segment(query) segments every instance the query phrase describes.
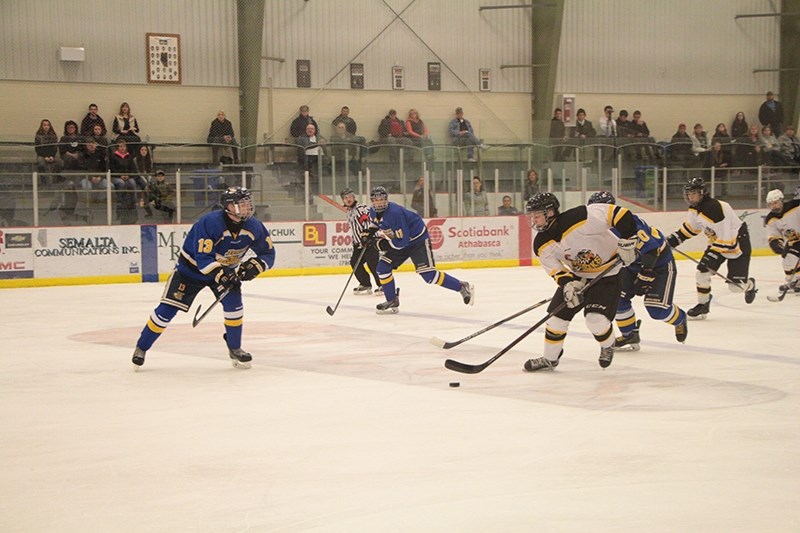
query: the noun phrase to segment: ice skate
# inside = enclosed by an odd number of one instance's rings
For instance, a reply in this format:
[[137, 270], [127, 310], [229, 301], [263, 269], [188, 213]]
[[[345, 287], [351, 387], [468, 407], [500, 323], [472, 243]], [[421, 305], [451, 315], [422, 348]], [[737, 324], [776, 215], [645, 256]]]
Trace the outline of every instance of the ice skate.
[[462, 281], [461, 283], [461, 287], [459, 291], [462, 296], [463, 300], [466, 305], [474, 305], [474, 289], [473, 285]]
[[687, 337], [688, 333], [688, 320], [685, 320], [681, 323], [675, 325], [675, 335], [677, 342], [684, 343]]
[[779, 286], [779, 291], [783, 292], [792, 293], [796, 295], [800, 295], [800, 285], [796, 279], [788, 283]]
[[392, 300], [385, 301], [377, 304], [376, 309], [376, 314], [397, 314], [399, 311], [399, 289], [396, 295]]
[[229, 348], [229, 355], [231, 359], [233, 368], [246, 369], [251, 368], [252, 355], [239, 348], [234, 348], [236, 349]]
[[613, 359], [615, 349], [613, 345], [605, 348], [601, 348], [600, 356], [598, 360], [599, 364], [602, 368], [607, 368], [611, 363]]
[[614, 347], [616, 351], [640, 351], [640, 344], [639, 327], [641, 323], [641, 320], [636, 320], [635, 329], [627, 335], [620, 336], [615, 339]]
[[525, 362], [523, 367], [526, 372], [535, 372], [541, 370], [553, 370], [559, 365], [559, 360], [552, 361], [543, 356], [542, 357], [530, 359]]
[[744, 293], [745, 303], [750, 304], [754, 301], [757, 292], [755, 279], [751, 277], [748, 279]]
[[146, 352], [142, 350], [137, 346], [134, 351], [134, 353], [132, 358], [132, 362], [134, 366], [134, 371], [138, 372], [142, 365], [144, 364]]
[[694, 320], [701, 320], [705, 319], [707, 315], [710, 311], [711, 296], [709, 296], [709, 301], [705, 303], [699, 303], [687, 311], [687, 317], [688, 317]]
[[368, 295], [372, 293], [372, 289], [370, 286], [359, 285], [359, 286], [354, 288], [353, 291], [354, 295]]

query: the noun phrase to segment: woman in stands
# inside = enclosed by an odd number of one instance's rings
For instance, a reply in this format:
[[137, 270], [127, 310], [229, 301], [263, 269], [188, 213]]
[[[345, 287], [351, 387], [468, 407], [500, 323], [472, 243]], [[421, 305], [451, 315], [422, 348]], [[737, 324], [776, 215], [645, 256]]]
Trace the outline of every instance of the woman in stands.
[[150, 148], [146, 143], [139, 146], [134, 159], [138, 174], [135, 178], [136, 184], [142, 190], [139, 201], [139, 207], [144, 207], [146, 219], [152, 217], [152, 212], [147, 196], [148, 185], [153, 174], [153, 163], [152, 154]]
[[[35, 148], [37, 164], [37, 172], [47, 174], [54, 174], [58, 172], [60, 168], [59, 161], [56, 157], [58, 150], [58, 137], [53, 130], [51, 122], [47, 119], [43, 119], [40, 123], [40, 126], [35, 135]], [[50, 176], [43, 179], [42, 183], [52, 183], [54, 177]]]
[[115, 144], [120, 140], [124, 140], [133, 154], [138, 150], [138, 144], [141, 140], [138, 134], [140, 132], [138, 122], [131, 112], [128, 102], [123, 102], [120, 107], [119, 114], [115, 116], [112, 131], [118, 135], [114, 142]]

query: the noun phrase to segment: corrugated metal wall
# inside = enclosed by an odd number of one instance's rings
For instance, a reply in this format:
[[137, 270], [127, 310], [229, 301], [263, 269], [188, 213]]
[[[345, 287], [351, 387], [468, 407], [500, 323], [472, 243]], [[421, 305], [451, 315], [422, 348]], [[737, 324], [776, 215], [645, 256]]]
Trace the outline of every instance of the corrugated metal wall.
[[[177, 33], [181, 39], [183, 85], [233, 86], [237, 84], [236, 4], [231, 0], [104, 0], [100, 1], [74, 0], [65, 2], [58, 0], [1, 0], [0, 5], [0, 79], [135, 84], [148, 83], [145, 56], [145, 33]], [[57, 61], [57, 51], [60, 46], [85, 47], [86, 61], [79, 63]]]
[[263, 82], [270, 78], [275, 87], [296, 87], [296, 59], [311, 59], [312, 87], [350, 89], [349, 63], [364, 63], [366, 89], [386, 90], [391, 88], [391, 66], [404, 66], [406, 90], [427, 90], [427, 62], [442, 62], [442, 91], [478, 90], [478, 68], [491, 68], [493, 72], [493, 90], [499, 92], [530, 92], [530, 80], [528, 72], [498, 69], [501, 64], [530, 62], [530, 14], [528, 9], [522, 9], [479, 12], [478, 7], [485, 4], [497, 4], [499, 0], [391, 0], [352, 0], [345, 2], [267, 2], [264, 55], [286, 59], [286, 63], [268, 62]]
[[[479, 6], [522, 4], [528, 0], [270, 0], [266, 1], [264, 55], [285, 58], [285, 63], [265, 61], [263, 84], [281, 88], [295, 88], [295, 60], [311, 59], [313, 88], [349, 89], [349, 62], [364, 63], [366, 89], [389, 90], [393, 64], [405, 67], [406, 90], [427, 90], [427, 62], [442, 61], [442, 91], [478, 91], [478, 68], [492, 69], [492, 92], [530, 92], [529, 69], [499, 69], [502, 64], [530, 64], [530, 9], [478, 10]], [[777, 73], [752, 74], [752, 69], [778, 67], [779, 34], [777, 17], [734, 20], [734, 14], [771, 12], [772, 0], [566, 0], [557, 85], [557, 92], [669, 94], [754, 94], [777, 86]], [[147, 31], [181, 34], [183, 85], [237, 86], [236, 47], [236, 4], [234, 0], [70, 0], [1, 0], [0, 5], [0, 79], [135, 84], [146, 84], [144, 46]], [[59, 46], [85, 46], [85, 63], [60, 63], [55, 55]]]
[[567, 0], [565, 10], [556, 91], [566, 93], [756, 94], [777, 86], [778, 78], [776, 73], [752, 74], [755, 68], [777, 68], [779, 57], [779, 18], [753, 18], [734, 20], [737, 14], [774, 12], [772, 0], [617, 0], [611, 1]]

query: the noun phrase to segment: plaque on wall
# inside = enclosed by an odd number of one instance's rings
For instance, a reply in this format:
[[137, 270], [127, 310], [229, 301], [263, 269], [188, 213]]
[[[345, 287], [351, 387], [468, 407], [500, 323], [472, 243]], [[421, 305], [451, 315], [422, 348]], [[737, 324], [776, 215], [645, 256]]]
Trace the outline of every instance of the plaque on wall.
[[180, 35], [174, 34], [146, 33], [146, 54], [148, 70], [148, 83], [181, 84], [181, 76]]
[[296, 83], [298, 88], [311, 88], [311, 81], [310, 60], [298, 59], [296, 62]]
[[361, 63], [350, 63], [351, 89], [364, 89], [364, 65]]

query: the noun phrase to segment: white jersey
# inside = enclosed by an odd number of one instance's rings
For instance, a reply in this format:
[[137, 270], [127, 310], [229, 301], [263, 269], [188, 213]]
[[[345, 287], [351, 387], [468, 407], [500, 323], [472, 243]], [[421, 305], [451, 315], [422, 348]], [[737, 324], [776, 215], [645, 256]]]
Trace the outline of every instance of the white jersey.
[[771, 242], [776, 239], [780, 241], [782, 245], [791, 246], [800, 242], [800, 200], [795, 199], [784, 203], [781, 213], [777, 213], [770, 212], [765, 219], [768, 241]]
[[[576, 277], [591, 279], [605, 272], [609, 265], [616, 261], [619, 238], [633, 238], [637, 230], [633, 215], [628, 209], [615, 205], [599, 204], [577, 206], [560, 214], [550, 228], [536, 234], [533, 247], [534, 254], [538, 257], [543, 268], [561, 285]], [[608, 273], [612, 275], [617, 274], [623, 265], [617, 264]], [[620, 237], [611, 232], [611, 228], [615, 229]]]
[[689, 208], [687, 218], [678, 231], [681, 235], [682, 241], [703, 233], [708, 238], [710, 249], [720, 253], [727, 259], [735, 259], [742, 255], [742, 251], [739, 245], [738, 236], [742, 223], [731, 206], [727, 202], [704, 196], [697, 206]]

